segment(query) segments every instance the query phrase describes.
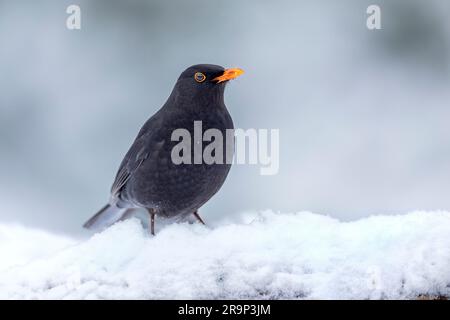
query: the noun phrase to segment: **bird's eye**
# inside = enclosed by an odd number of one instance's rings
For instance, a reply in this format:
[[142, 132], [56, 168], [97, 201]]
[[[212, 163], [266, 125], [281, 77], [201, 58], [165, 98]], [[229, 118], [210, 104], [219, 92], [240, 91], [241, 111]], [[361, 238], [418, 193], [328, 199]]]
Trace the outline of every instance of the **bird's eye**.
[[205, 81], [206, 77], [203, 73], [199, 72], [195, 73], [194, 77], [195, 81], [200, 83], [204, 81]]

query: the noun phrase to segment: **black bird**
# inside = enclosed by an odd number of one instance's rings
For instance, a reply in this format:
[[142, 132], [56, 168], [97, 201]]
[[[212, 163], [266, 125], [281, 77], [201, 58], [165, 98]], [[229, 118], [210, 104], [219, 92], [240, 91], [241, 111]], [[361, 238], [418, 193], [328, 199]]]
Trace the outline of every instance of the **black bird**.
[[[168, 99], [161, 109], [144, 124], [121, 164], [112, 187], [109, 203], [83, 225], [87, 229], [103, 229], [119, 220], [133, 208], [146, 208], [150, 215], [151, 232], [154, 236], [154, 215], [183, 218], [193, 214], [202, 224], [203, 222], [197, 211], [205, 203], [221, 188], [231, 167], [225, 160], [221, 163], [206, 164], [201, 160], [201, 164], [187, 163], [176, 164], [172, 161], [171, 152], [178, 141], [172, 141], [172, 132], [176, 129], [186, 129], [192, 137], [192, 145], [200, 141], [194, 141], [194, 121], [201, 121], [203, 132], [209, 129], [218, 129], [225, 139], [227, 129], [234, 129], [233, 122], [224, 102], [224, 91], [226, 83], [242, 74], [243, 69], [226, 69], [217, 65], [202, 64], [189, 67], [179, 77]], [[223, 146], [225, 156], [227, 146], [234, 141], [227, 141]], [[194, 159], [194, 148], [190, 148]]]

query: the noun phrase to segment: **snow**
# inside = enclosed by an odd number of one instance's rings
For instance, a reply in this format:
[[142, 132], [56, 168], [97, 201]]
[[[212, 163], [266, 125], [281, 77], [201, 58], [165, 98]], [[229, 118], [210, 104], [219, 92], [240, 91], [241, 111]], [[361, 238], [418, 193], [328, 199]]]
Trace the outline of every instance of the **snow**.
[[66, 237], [54, 235], [40, 230], [35, 230], [18, 225], [0, 225], [0, 272], [15, 265], [22, 265], [35, 259], [44, 256], [51, 255], [68, 246], [76, 242], [72, 239]]
[[0, 298], [33, 299], [198, 299], [246, 298], [279, 299], [413, 299], [422, 294], [450, 296], [450, 211], [414, 212], [403, 215], [374, 216], [351, 222], [342, 222], [327, 216], [306, 212], [284, 214], [267, 212], [245, 214], [240, 222], [223, 222], [212, 229], [199, 224], [177, 223], [160, 229], [155, 237], [149, 236], [137, 218], [121, 222], [87, 240], [77, 241], [18, 227], [0, 226]]

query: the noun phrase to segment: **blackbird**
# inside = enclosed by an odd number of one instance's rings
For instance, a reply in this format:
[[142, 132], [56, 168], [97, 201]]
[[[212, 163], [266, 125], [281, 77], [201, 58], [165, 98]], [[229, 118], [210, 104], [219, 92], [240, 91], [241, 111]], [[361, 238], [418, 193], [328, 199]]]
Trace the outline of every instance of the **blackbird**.
[[[225, 161], [208, 164], [203, 161], [199, 163], [175, 163], [172, 159], [172, 150], [179, 141], [172, 141], [172, 133], [177, 129], [183, 129], [190, 134], [192, 144], [200, 142], [194, 140], [194, 121], [201, 121], [202, 132], [211, 129], [218, 129], [226, 138], [226, 129], [234, 129], [232, 119], [224, 103], [224, 91], [226, 83], [242, 74], [243, 70], [237, 68], [227, 69], [217, 65], [201, 64], [189, 67], [182, 72], [165, 104], [143, 125], [132, 145], [122, 161], [111, 189], [111, 195], [108, 204], [84, 224], [85, 228], [97, 230], [106, 228], [122, 218], [133, 209], [145, 208], [150, 216], [150, 230], [154, 236], [154, 220], [156, 216], [184, 218], [192, 214], [199, 222], [204, 223], [197, 210], [210, 199], [222, 186], [232, 165]], [[196, 157], [193, 153], [195, 148], [191, 148], [192, 156]], [[224, 153], [227, 147], [223, 143]]]

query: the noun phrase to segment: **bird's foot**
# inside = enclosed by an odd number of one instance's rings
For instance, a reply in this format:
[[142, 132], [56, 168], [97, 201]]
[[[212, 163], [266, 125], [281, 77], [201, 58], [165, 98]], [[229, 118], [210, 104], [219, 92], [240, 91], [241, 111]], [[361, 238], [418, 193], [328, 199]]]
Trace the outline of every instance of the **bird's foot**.
[[193, 214], [195, 217], [201, 224], [206, 225], [205, 223], [200, 216], [196, 210]]
[[148, 209], [148, 212], [150, 216], [150, 229], [151, 235], [153, 235], [154, 237], [155, 233], [154, 225], [155, 223], [155, 214], [156, 214], [155, 210], [151, 208], [152, 209]]

